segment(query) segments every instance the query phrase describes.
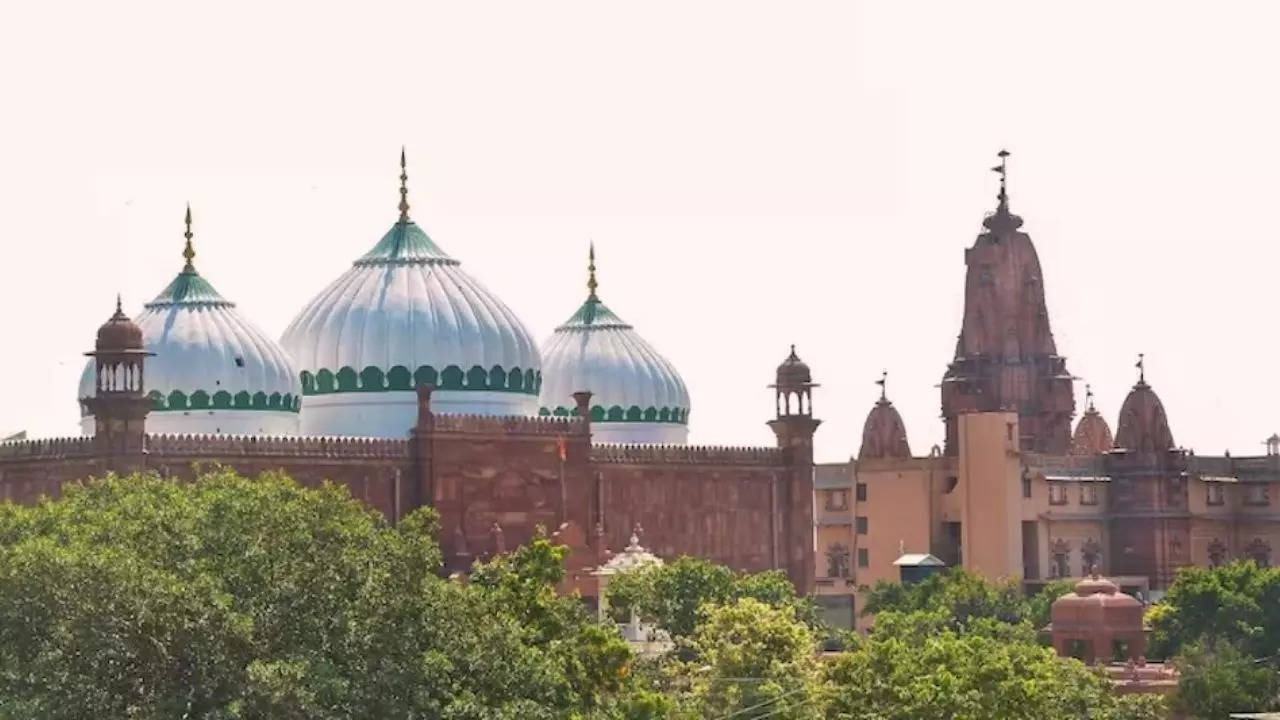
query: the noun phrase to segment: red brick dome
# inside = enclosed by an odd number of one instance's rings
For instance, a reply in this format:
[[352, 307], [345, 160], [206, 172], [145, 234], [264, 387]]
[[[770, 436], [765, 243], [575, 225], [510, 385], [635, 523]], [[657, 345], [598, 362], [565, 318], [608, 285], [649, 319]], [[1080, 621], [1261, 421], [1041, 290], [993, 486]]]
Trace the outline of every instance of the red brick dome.
[[869, 413], [864, 424], [861, 447], [858, 456], [858, 460], [890, 458], [907, 458], [911, 457], [905, 426], [899, 413], [890, 401], [882, 396]]
[[1058, 598], [1051, 607], [1052, 626], [1055, 633], [1101, 630], [1113, 633], [1124, 632], [1143, 632], [1143, 605], [1136, 598], [1120, 592], [1114, 582], [1095, 576], [1079, 581], [1072, 591]]
[[1074, 433], [1069, 451], [1073, 455], [1094, 455], [1107, 452], [1112, 449], [1114, 443], [1112, 433], [1104, 417], [1090, 404], [1078, 423]]
[[812, 384], [812, 376], [809, 366], [801, 360], [796, 353], [794, 344], [789, 355], [777, 369], [776, 378], [776, 385], [781, 388], [791, 388], [807, 386]]
[[118, 297], [115, 313], [98, 329], [95, 346], [95, 351], [100, 352], [140, 351], [145, 347], [141, 328], [126, 316], [122, 310], [120, 299]]
[[1172, 449], [1174, 445], [1166, 414], [1161, 401], [1151, 387], [1141, 378], [1127, 396], [1121, 409], [1115, 440], [1115, 444], [1117, 448], [1140, 452], [1157, 452]]

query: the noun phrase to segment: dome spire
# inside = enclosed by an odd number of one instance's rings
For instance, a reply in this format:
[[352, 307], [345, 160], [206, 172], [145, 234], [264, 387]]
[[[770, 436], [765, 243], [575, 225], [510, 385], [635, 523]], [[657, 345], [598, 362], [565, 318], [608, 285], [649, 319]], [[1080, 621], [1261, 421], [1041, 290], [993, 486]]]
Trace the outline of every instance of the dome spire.
[[1135, 366], [1139, 371], [1139, 377], [1137, 385], [1142, 386], [1146, 385], [1145, 380], [1145, 353], [1138, 353], [1138, 360]]
[[400, 164], [401, 172], [399, 178], [401, 183], [400, 190], [400, 201], [398, 207], [400, 214], [400, 222], [405, 223], [409, 222], [409, 204], [407, 200], [407, 180], [408, 180], [405, 148], [402, 144], [400, 159]]
[[994, 213], [984, 219], [983, 225], [989, 229], [1001, 234], [1013, 231], [1022, 225], [1022, 219], [1010, 212], [1007, 188], [1007, 159], [1010, 154], [1008, 150], [1002, 149], [997, 154], [1001, 163], [989, 169], [1000, 176], [1000, 188], [997, 196], [998, 205]]
[[192, 242], [193, 233], [191, 229], [192, 223], [192, 216], [189, 202], [186, 207], [185, 220], [185, 246], [183, 252], [183, 256], [185, 260], [184, 273], [196, 273], [193, 263], [195, 253]]
[[1006, 149], [1002, 149], [997, 154], [1000, 159], [1000, 164], [991, 168], [992, 171], [998, 173], [1000, 177], [1000, 189], [998, 195], [999, 208], [1007, 212], [1008, 208], [1007, 181], [1007, 158], [1010, 154]]
[[589, 245], [589, 261], [588, 268], [589, 276], [587, 284], [589, 292], [588, 302], [599, 300], [596, 291], [598, 287], [598, 283], [596, 277], [594, 243], [592, 240]]
[[1091, 388], [1091, 384], [1086, 384], [1086, 412], [1091, 412], [1096, 411], [1094, 400], [1094, 395]]
[[118, 291], [117, 298], [115, 314], [118, 316], [123, 316], [122, 305], [122, 296]]

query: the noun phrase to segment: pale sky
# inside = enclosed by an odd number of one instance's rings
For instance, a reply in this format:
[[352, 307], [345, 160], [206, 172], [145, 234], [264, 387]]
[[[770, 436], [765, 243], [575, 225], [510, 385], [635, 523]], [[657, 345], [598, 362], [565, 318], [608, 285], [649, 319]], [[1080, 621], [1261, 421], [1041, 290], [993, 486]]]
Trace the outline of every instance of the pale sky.
[[4, 308], [0, 433], [76, 434], [76, 388], [84, 357], [120, 290], [132, 315], [180, 270], [183, 203], [192, 202], [200, 272], [272, 336], [395, 222], [398, 149], [408, 146], [413, 216], [441, 246], [516, 311], [540, 342], [583, 301], [587, 240], [597, 242], [601, 297], [676, 364], [692, 393], [691, 443], [771, 445], [772, 374], [793, 341], [817, 377], [818, 459], [843, 460], [855, 453], [882, 368], [917, 455], [942, 439], [937, 387], [960, 329], [964, 256], [996, 194], [995, 151], [1009, 148], [1011, 201], [1039, 250], [1055, 338], [1071, 372], [1091, 382], [1112, 428], [1141, 351], [1177, 442], [1201, 453], [1261, 453], [1263, 438], [1280, 428], [1277, 343], [1271, 321], [1280, 258], [1274, 209], [1280, 185], [1278, 4], [1270, 3], [718, 2], [186, 3], [8, 3], [0, 23], [0, 295]]

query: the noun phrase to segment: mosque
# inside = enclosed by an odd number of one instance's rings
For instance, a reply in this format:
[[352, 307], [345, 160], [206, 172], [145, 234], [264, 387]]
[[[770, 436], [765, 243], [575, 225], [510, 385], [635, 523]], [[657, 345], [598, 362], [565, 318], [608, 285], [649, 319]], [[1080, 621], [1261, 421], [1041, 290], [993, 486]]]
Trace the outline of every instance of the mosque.
[[180, 478], [201, 464], [220, 463], [250, 473], [281, 468], [306, 484], [334, 480], [393, 520], [425, 504], [441, 513], [441, 547], [450, 569], [465, 570], [473, 560], [525, 541], [542, 525], [571, 547], [570, 567], [579, 579], [639, 537], [656, 557], [694, 554], [745, 570], [784, 569], [801, 590], [814, 592], [835, 623], [853, 624], [859, 594], [879, 580], [897, 580], [911, 563], [965, 565], [989, 577], [1019, 577], [1029, 585], [1103, 572], [1131, 595], [1158, 597], [1183, 565], [1211, 565], [1242, 557], [1269, 565], [1280, 534], [1271, 488], [1280, 482], [1280, 435], [1257, 457], [1203, 456], [1175, 444], [1169, 419], [1142, 366], [1112, 430], [1090, 395], [1074, 429], [1076, 381], [1054, 342], [1037, 251], [1009, 204], [1005, 152], [1000, 153], [998, 201], [966, 255], [965, 302], [956, 350], [941, 375], [941, 402], [946, 442], [923, 455], [913, 454], [906, 427], [885, 391], [869, 411], [854, 460], [814, 466], [813, 376], [792, 347], [769, 386], [776, 400], [774, 447], [699, 447], [687, 445], [691, 397], [676, 368], [600, 298], [592, 250], [584, 302], [539, 345], [509, 306], [472, 277], [411, 219], [403, 154], [398, 218], [377, 242], [304, 306], [276, 343], [198, 272], [189, 210], [182, 264], [176, 277], [132, 321], [119, 306], [100, 330], [77, 391], [84, 437], [0, 443], [0, 496], [20, 503], [57, 495], [61, 483], [111, 471], [145, 469]]
[[99, 332], [77, 390], [83, 437], [0, 443], [0, 494], [19, 503], [56, 495], [62, 483], [109, 471], [148, 469], [173, 477], [190, 476], [197, 465], [219, 463], [249, 473], [281, 468], [306, 484], [334, 480], [393, 520], [417, 507], [430, 504], [441, 514], [441, 545], [450, 569], [465, 571], [473, 560], [527, 540], [540, 525], [574, 549], [571, 565], [589, 570], [641, 532], [649, 549], [664, 556], [696, 554], [743, 569], [784, 569], [802, 589], [812, 584], [812, 438], [818, 422], [810, 416], [810, 372], [792, 350], [773, 379], [780, 412], [768, 421], [778, 435], [777, 447], [697, 447], [686, 445], [691, 406], [688, 388], [673, 365], [600, 298], [591, 248], [585, 300], [540, 346], [509, 305], [472, 277], [411, 218], [405, 157], [401, 155], [399, 216], [382, 237], [304, 305], [277, 342], [269, 337], [198, 271], [191, 211], [187, 209], [182, 265], [173, 280], [131, 320], [119, 303]]

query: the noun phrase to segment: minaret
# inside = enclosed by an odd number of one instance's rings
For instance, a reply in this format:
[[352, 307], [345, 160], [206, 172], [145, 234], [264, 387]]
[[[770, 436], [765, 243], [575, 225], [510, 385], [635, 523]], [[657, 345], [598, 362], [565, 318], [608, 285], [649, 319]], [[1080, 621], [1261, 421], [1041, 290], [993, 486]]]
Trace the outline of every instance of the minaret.
[[144, 359], [152, 353], [146, 351], [141, 329], [123, 313], [121, 301], [118, 295], [115, 313], [98, 330], [94, 351], [85, 354], [95, 360], [95, 393], [83, 399], [95, 419], [95, 441], [100, 451], [112, 457], [112, 469], [124, 471], [136, 465], [144, 448], [145, 422], [151, 402], [146, 396], [144, 380]]
[[1000, 164], [991, 169], [1001, 175], [997, 210], [982, 221], [985, 229], [967, 251], [964, 317], [954, 357], [941, 384], [942, 413], [946, 426], [946, 453], [958, 454], [958, 416], [965, 413], [1007, 411], [1018, 412], [1021, 450], [1065, 455], [1071, 442], [1071, 421], [1074, 411], [1073, 379], [1055, 348], [1046, 305], [1041, 267], [1029, 235], [1019, 230], [1024, 221], [1010, 212], [1007, 188], [1007, 151], [999, 152]]
[[775, 434], [782, 453], [785, 472], [779, 479], [778, 495], [779, 501], [775, 521], [781, 546], [777, 551], [778, 565], [784, 568], [799, 593], [811, 593], [814, 579], [813, 498], [813, 435], [821, 422], [812, 416], [811, 391], [815, 387], [809, 366], [799, 359], [792, 344], [790, 354], [777, 369], [775, 384], [769, 386], [775, 390], [776, 418], [768, 424]]

